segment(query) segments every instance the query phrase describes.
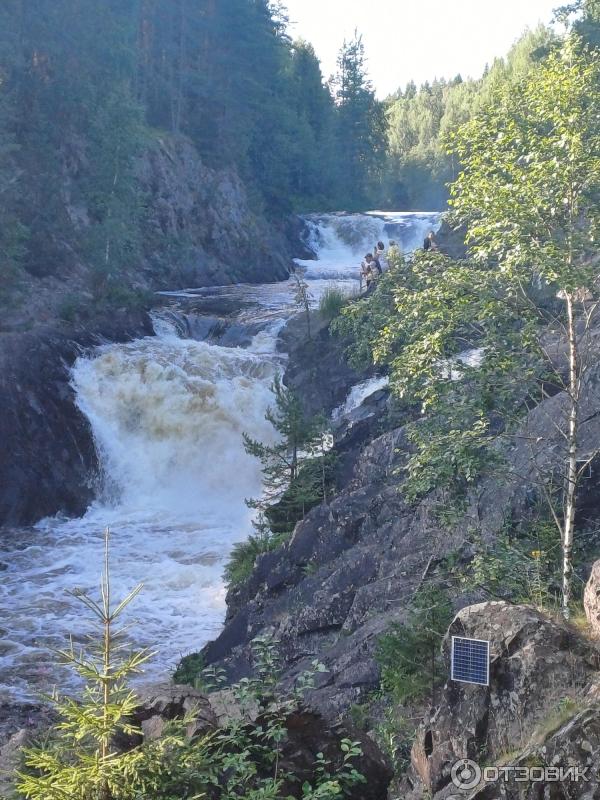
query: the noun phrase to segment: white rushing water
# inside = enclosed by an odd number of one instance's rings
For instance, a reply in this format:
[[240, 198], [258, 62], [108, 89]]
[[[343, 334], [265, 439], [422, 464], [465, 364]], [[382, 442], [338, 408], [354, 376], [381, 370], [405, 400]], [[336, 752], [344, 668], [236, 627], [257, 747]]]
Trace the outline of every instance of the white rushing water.
[[372, 252], [377, 242], [382, 241], [387, 249], [391, 240], [395, 241], [400, 250], [407, 255], [423, 245], [424, 238], [430, 230], [437, 230], [440, 223], [441, 215], [437, 213], [423, 212], [383, 212], [375, 211], [368, 214], [319, 214], [311, 215], [306, 219], [310, 230], [309, 244], [319, 255], [318, 262], [306, 261], [298, 261], [299, 265], [307, 267], [310, 278], [335, 279], [347, 280], [358, 276], [360, 263], [367, 252]]
[[385, 376], [380, 377], [373, 377], [353, 386], [343, 404], [334, 409], [332, 413], [332, 419], [336, 421], [349, 414], [353, 411], [361, 406], [365, 400], [378, 391], [389, 386], [389, 377]]
[[[261, 494], [260, 466], [243, 451], [242, 432], [264, 441], [273, 441], [274, 433], [264, 414], [272, 401], [270, 385], [283, 360], [276, 352], [277, 334], [293, 312], [293, 285], [286, 283], [252, 287], [240, 286], [172, 293], [182, 297], [214, 295], [245, 300], [237, 324], [259, 326], [246, 347], [226, 347], [179, 337], [183, 332], [168, 313], [155, 318], [156, 335], [121, 345], [108, 345], [78, 359], [71, 374], [79, 406], [91, 423], [103, 474], [95, 477], [99, 496], [82, 519], [47, 518], [32, 529], [6, 533], [0, 551], [0, 630], [0, 698], [25, 699], [66, 680], [49, 648], [63, 645], [69, 633], [79, 642], [89, 629], [80, 605], [64, 591], [78, 587], [95, 593], [100, 579], [104, 526], [112, 527], [112, 573], [115, 597], [143, 581], [144, 589], [129, 613], [135, 643], [159, 651], [148, 667], [145, 680], [164, 676], [184, 653], [197, 649], [220, 632], [225, 610], [222, 571], [232, 547], [251, 533], [251, 515], [243, 499]], [[312, 243], [319, 255], [316, 261], [302, 262], [315, 299], [331, 281], [354, 284], [362, 255], [378, 240], [396, 239], [405, 252], [418, 245], [429, 229], [437, 227], [438, 214], [387, 214], [383, 215], [324, 215], [310, 218]], [[347, 405], [354, 407], [374, 388], [370, 384], [351, 393]]]

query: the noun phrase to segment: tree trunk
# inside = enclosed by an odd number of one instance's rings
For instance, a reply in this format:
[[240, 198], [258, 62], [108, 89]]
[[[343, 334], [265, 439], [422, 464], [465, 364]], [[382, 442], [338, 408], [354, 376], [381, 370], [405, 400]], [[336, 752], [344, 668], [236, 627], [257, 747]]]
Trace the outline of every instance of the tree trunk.
[[566, 296], [568, 323], [569, 367], [569, 406], [567, 440], [567, 454], [564, 491], [563, 528], [562, 608], [563, 616], [568, 620], [570, 616], [570, 605], [572, 590], [572, 558], [576, 504], [576, 497], [578, 478], [577, 460], [578, 450], [578, 410], [580, 390], [577, 338], [574, 311], [573, 296], [569, 291]]

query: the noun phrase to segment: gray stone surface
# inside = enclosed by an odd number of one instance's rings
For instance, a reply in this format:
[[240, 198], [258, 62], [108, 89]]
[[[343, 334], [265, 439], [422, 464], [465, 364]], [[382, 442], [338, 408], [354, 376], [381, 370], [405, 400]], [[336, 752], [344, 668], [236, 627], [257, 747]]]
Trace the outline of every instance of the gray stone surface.
[[[419, 729], [412, 749], [412, 773], [409, 778], [413, 785], [422, 787], [421, 797], [427, 792], [438, 800], [452, 793], [451, 766], [460, 759], [470, 759], [481, 765], [500, 765], [513, 762], [516, 755], [525, 752], [542, 754], [551, 764], [560, 748], [574, 756], [573, 744], [582, 745], [567, 736], [568, 727], [543, 754], [542, 748], [555, 729], [563, 726], [560, 715], [561, 708], [577, 708], [587, 703], [586, 696], [600, 666], [600, 654], [595, 646], [562, 621], [555, 620], [528, 606], [515, 606], [501, 602], [491, 602], [463, 608], [450, 627], [443, 647], [448, 669], [452, 635], [490, 640], [490, 687], [447, 681], [436, 709], [430, 712]], [[482, 797], [497, 797], [493, 793]]]
[[584, 607], [587, 619], [595, 636], [600, 638], [600, 560], [594, 563], [592, 567], [590, 576], [584, 591]]

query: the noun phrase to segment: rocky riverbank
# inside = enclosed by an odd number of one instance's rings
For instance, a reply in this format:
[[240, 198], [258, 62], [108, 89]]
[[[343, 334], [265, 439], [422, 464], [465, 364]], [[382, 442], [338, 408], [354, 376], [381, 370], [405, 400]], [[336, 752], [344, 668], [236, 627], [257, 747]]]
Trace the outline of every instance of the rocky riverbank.
[[[447, 682], [433, 707], [413, 705], [402, 712], [426, 718], [414, 739], [411, 769], [395, 797], [449, 797], [457, 788], [449, 782], [453, 761], [485, 752], [500, 763], [513, 748], [515, 765], [530, 757], [553, 763], [592, 763], [586, 754], [597, 752], [596, 672], [599, 665], [597, 640], [534, 609], [495, 602], [485, 586], [457, 582], [452, 576], [467, 574], [474, 557], [485, 547], [494, 547], [509, 523], [525, 526], [535, 517], [538, 499], [536, 475], [526, 474], [532, 447], [547, 444], [535, 454], [539, 463], [553, 457], [556, 448], [546, 446], [557, 438], [563, 397], [560, 393], [545, 399], [524, 418], [517, 443], [508, 454], [507, 474], [487, 476], [469, 495], [461, 513], [439, 514], [445, 499], [436, 493], [413, 505], [401, 494], [402, 475], [410, 449], [403, 426], [415, 411], [392, 404], [386, 391], [373, 395], [335, 435], [340, 465], [334, 498], [309, 512], [283, 547], [258, 557], [249, 580], [229, 594], [227, 622], [221, 635], [201, 651], [205, 664], [225, 669], [231, 679], [239, 680], [251, 670], [251, 640], [266, 635], [278, 642], [283, 669], [282, 685], [290, 685], [316, 659], [326, 665], [309, 697], [310, 705], [330, 721], [359, 713], [372, 717], [382, 713], [372, 695], [380, 690], [381, 673], [376, 654], [381, 635], [407, 622], [410, 605], [425, 582], [447, 590], [457, 617], [449, 633], [491, 639], [493, 652], [491, 688], [463, 688]], [[315, 343], [301, 342], [292, 327], [285, 342], [291, 357], [286, 379], [301, 395], [308, 410], [331, 410], [353, 383], [366, 377], [353, 372], [343, 358], [344, 346], [323, 324], [315, 334]], [[597, 469], [593, 468], [581, 487], [579, 524], [586, 533], [580, 573], [587, 576], [598, 553]], [[586, 376], [581, 400], [586, 450], [594, 453], [600, 446], [600, 429], [596, 411], [600, 398], [595, 367]], [[509, 797], [533, 797], [517, 787]], [[489, 787], [476, 797], [498, 797]], [[303, 355], [316, 346], [320, 359]], [[449, 667], [448, 638], [444, 649], [446, 671]], [[581, 787], [568, 797], [584, 797]], [[589, 742], [582, 754], [580, 740]]]
[[[249, 282], [277, 281], [288, 277], [293, 255], [308, 255], [301, 241], [302, 223], [298, 218], [276, 224], [252, 209], [243, 184], [233, 169], [213, 170], [204, 165], [190, 142], [183, 137], [164, 137], [154, 140], [138, 163], [139, 178], [147, 204], [142, 263], [123, 267], [118, 286], [97, 288], [93, 268], [63, 242], [62, 256], [33, 266], [0, 314], [0, 435], [4, 444], [0, 456], [0, 527], [28, 524], [58, 512], [81, 514], [93, 498], [98, 465], [88, 422], [76, 408], [68, 371], [78, 354], [104, 341], [119, 342], [154, 333], [147, 312], [156, 303], [155, 290]], [[81, 205], [76, 187], [82, 168], [82, 149], [65, 143], [64, 185], [60, 194], [65, 219], [74, 230], [82, 231], [91, 224], [89, 210]]]
[[76, 406], [74, 392], [70, 384], [70, 367], [79, 354], [86, 349], [107, 341], [126, 341], [137, 336], [152, 334], [150, 319], [144, 311], [116, 310], [112, 313], [99, 316], [88, 326], [77, 325], [71, 328], [47, 326], [26, 332], [0, 333], [0, 405], [3, 410], [0, 420], [0, 435], [3, 445], [0, 455], [0, 522], [6, 526], [32, 523], [59, 510], [69, 514], [82, 514], [94, 496], [98, 464], [94, 443], [88, 421]]

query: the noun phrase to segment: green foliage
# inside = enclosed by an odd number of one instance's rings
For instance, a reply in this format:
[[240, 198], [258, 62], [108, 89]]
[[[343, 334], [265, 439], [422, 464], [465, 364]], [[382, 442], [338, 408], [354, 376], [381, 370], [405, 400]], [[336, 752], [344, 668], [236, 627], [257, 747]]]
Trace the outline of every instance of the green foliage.
[[[466, 571], [463, 566], [454, 570], [455, 576], [464, 588], [480, 587], [493, 598], [508, 600], [515, 603], [527, 603], [549, 611], [556, 610], [560, 604], [561, 582], [561, 539], [555, 523], [544, 509], [540, 517], [528, 523], [506, 530], [494, 542], [487, 545], [478, 542], [476, 555]], [[589, 547], [580, 542], [574, 553], [575, 570], [579, 571], [589, 558]]]
[[354, 359], [390, 365], [392, 391], [406, 403], [420, 406], [422, 417], [407, 427], [414, 448], [407, 466], [406, 496], [413, 500], [438, 487], [461, 495], [483, 472], [497, 465], [501, 451], [496, 444], [499, 436], [507, 440], [515, 431], [523, 414], [543, 398], [543, 381], [562, 385], [543, 343], [549, 326], [565, 329], [565, 309], [556, 305], [557, 289], [569, 298], [582, 331], [587, 319], [581, 286], [590, 294], [595, 278], [593, 251], [600, 217], [597, 201], [600, 172], [599, 115], [596, 101], [600, 67], [597, 57], [583, 50], [577, 40], [569, 40], [561, 51], [554, 51], [517, 81], [498, 89], [492, 102], [452, 136], [452, 150], [464, 167], [452, 190], [456, 220], [466, 226], [474, 259], [457, 263], [439, 253], [418, 252], [410, 262], [384, 276], [373, 295], [347, 307], [334, 329], [354, 337]]
[[90, 165], [82, 185], [82, 192], [92, 223], [84, 237], [83, 246], [94, 271], [94, 288], [100, 297], [110, 292], [119, 273], [128, 266], [132, 266], [141, 255], [141, 228], [143, 200], [136, 175], [136, 159], [141, 154], [144, 141], [143, 117], [141, 109], [136, 106], [129, 90], [125, 87], [115, 90], [106, 97], [90, 123], [88, 151]]
[[327, 319], [332, 320], [338, 316], [348, 301], [348, 295], [341, 289], [335, 286], [327, 288], [321, 296], [319, 302], [319, 312]]
[[196, 682], [206, 666], [203, 656], [199, 653], [195, 652], [182, 657], [178, 663], [173, 675], [173, 683], [178, 684], [196, 686]]
[[288, 514], [293, 506], [308, 510], [317, 500], [326, 501], [328, 485], [328, 473], [334, 456], [330, 452], [331, 442], [326, 430], [327, 421], [321, 416], [307, 418], [295, 393], [283, 385], [278, 376], [272, 386], [276, 404], [267, 411], [266, 418], [273, 426], [279, 439], [274, 445], [263, 444], [244, 434], [244, 445], [247, 453], [261, 461], [265, 494], [262, 500], [247, 501], [250, 506], [263, 511], [277, 506], [280, 513]]
[[[332, 488], [334, 477], [334, 468], [338, 458], [334, 451], [323, 449], [321, 453], [315, 448], [313, 452], [314, 456], [306, 459], [299, 468], [297, 476], [286, 489], [278, 500], [266, 509], [265, 515], [274, 534], [274, 547], [278, 546], [290, 536], [297, 522], [303, 519], [310, 510], [322, 502], [326, 502]], [[317, 447], [321, 450], [324, 439], [317, 443]]]
[[234, 167], [244, 181], [255, 209], [279, 220], [294, 210], [322, 209], [367, 203], [368, 193], [377, 176], [375, 149], [381, 148], [377, 105], [363, 66], [362, 46], [349, 45], [342, 60], [344, 79], [335, 98], [324, 81], [318, 59], [309, 43], [290, 41], [286, 14], [280, 4], [259, 0], [204, 0], [195, 3], [170, 0], [106, 2], [59, 0], [7, 0], [0, 5], [0, 254], [5, 302], [22, 283], [23, 269], [38, 277], [66, 273], [82, 260], [92, 265], [91, 284], [97, 299], [104, 302], [116, 278], [128, 283], [141, 258], [167, 259], [172, 244], [147, 223], [140, 177], [148, 184], [148, 164], [139, 159], [153, 137], [166, 134], [189, 137], [206, 163], [217, 168]]
[[319, 435], [319, 430], [315, 421], [306, 418], [299, 399], [293, 391], [284, 386], [278, 375], [271, 386], [276, 404], [268, 410], [265, 417], [273, 426], [280, 440], [273, 445], [265, 445], [244, 434], [244, 445], [247, 453], [259, 459], [262, 465], [264, 485], [268, 499], [280, 497], [289, 483], [295, 481], [301, 461], [306, 458], [302, 451], [310, 450], [314, 446]]
[[[59, 651], [59, 655], [86, 683], [81, 701], [55, 694], [50, 699], [60, 718], [55, 732], [56, 736], [46, 748], [33, 748], [26, 751], [25, 762], [29, 771], [20, 775], [19, 791], [29, 800], [62, 800], [66, 797], [99, 799], [114, 797], [119, 787], [119, 780], [115, 764], [114, 738], [119, 734], [131, 735], [137, 731], [129, 720], [136, 706], [136, 697], [127, 682], [139, 672], [151, 654], [147, 651], [129, 652], [123, 642], [123, 631], [116, 628], [116, 623], [125, 609], [141, 589], [141, 584], [116, 605], [112, 603], [108, 553], [109, 535], [108, 528], [105, 535], [105, 556], [100, 599], [99, 603], [80, 589], [70, 593], [91, 612], [99, 628], [99, 633], [87, 648], [76, 649], [72, 641], [69, 648]], [[125, 756], [121, 765], [126, 771], [133, 763], [133, 758]]]
[[[564, 22], [568, 25], [572, 21], [574, 31], [588, 44], [596, 48], [600, 46], [600, 4], [599, 0], [578, 0], [567, 5], [560, 7], [554, 12], [557, 19]], [[576, 15], [573, 20], [573, 15]]]
[[392, 207], [425, 208], [445, 208], [448, 197], [445, 185], [455, 179], [460, 168], [460, 161], [448, 155], [444, 146], [445, 138], [478, 112], [488, 101], [491, 93], [498, 87], [509, 85], [528, 72], [552, 40], [552, 35], [547, 28], [540, 27], [536, 30], [527, 32], [512, 48], [506, 59], [496, 59], [483, 77], [477, 80], [463, 80], [460, 74], [451, 80], [435, 80], [431, 83], [425, 83], [418, 91], [413, 83], [389, 100], [386, 113], [388, 142], [386, 167], [383, 182], [383, 189], [386, 200]]
[[313, 298], [308, 285], [302, 276], [296, 270], [291, 274], [295, 284], [294, 303], [304, 316], [306, 324], [307, 334], [309, 341], [312, 339], [311, 324], [311, 303]]
[[252, 573], [257, 557], [275, 549], [285, 542], [288, 537], [283, 533], [275, 534], [271, 532], [266, 514], [260, 511], [258, 518], [253, 524], [256, 533], [250, 536], [244, 542], [235, 543], [224, 571], [224, 578], [229, 588], [238, 586], [246, 582]]
[[419, 699], [430, 692], [432, 702], [436, 686], [442, 676], [440, 647], [442, 639], [453, 617], [453, 610], [447, 592], [442, 588], [430, 584], [422, 587], [416, 595], [411, 604], [407, 620], [404, 625], [394, 623], [387, 632], [379, 638], [376, 656], [382, 672], [381, 683], [383, 690], [391, 695], [395, 701], [401, 704], [412, 699]]
[[279, 439], [272, 445], [261, 443], [244, 434], [245, 451], [261, 461], [265, 495], [260, 499], [246, 500], [247, 504], [258, 511], [257, 519], [252, 523], [256, 533], [234, 547], [225, 570], [225, 579], [229, 586], [238, 586], [248, 579], [258, 556], [277, 548], [287, 541], [297, 522], [302, 519], [311, 508], [326, 500], [331, 487], [336, 456], [332, 449], [331, 435], [326, 432], [327, 420], [319, 415], [309, 420], [304, 413], [298, 397], [282, 384], [278, 376], [272, 386], [276, 404], [267, 411], [266, 418], [274, 428]]
[[338, 329], [351, 330], [356, 341], [355, 354], [367, 354], [375, 363], [390, 365], [392, 390], [404, 403], [421, 408], [421, 417], [407, 426], [407, 433], [415, 448], [408, 461], [405, 491], [408, 499], [415, 499], [436, 488], [443, 488], [458, 495], [475, 482], [484, 469], [496, 463], [498, 452], [488, 448], [490, 417], [502, 415], [504, 430], [512, 425], [528, 394], [536, 391], [536, 381], [540, 368], [534, 335], [538, 322], [528, 303], [508, 299], [502, 275], [482, 262], [455, 262], [439, 253], [418, 252], [410, 262], [391, 269], [381, 280], [373, 296], [362, 300], [345, 310]]
[[[137, 673], [148, 656], [147, 652], [131, 652], [113, 625], [142, 586], [138, 587], [116, 607], [111, 604], [107, 532], [104, 570], [100, 603], [81, 591], [73, 593], [101, 624], [100, 636], [84, 651], [75, 651], [73, 645], [61, 654], [86, 683], [81, 699], [53, 697], [59, 720], [47, 742], [24, 751], [26, 769], [18, 775], [17, 795], [28, 800], [134, 800], [151, 797], [155, 800], [210, 797], [214, 800], [232, 800], [243, 797], [247, 800], [283, 800], [290, 795], [285, 788], [297, 780], [282, 763], [282, 752], [287, 736], [286, 719], [297, 709], [305, 692], [314, 686], [314, 674], [326, 669], [314, 661], [312, 670], [299, 675], [293, 692], [285, 696], [276, 688], [279, 676], [276, 646], [268, 639], [254, 640], [254, 675], [231, 688], [241, 716], [209, 735], [191, 738], [186, 730], [194, 717], [193, 709], [186, 718], [168, 723], [160, 738], [123, 750], [116, 749], [116, 738], [136, 736], [141, 732], [130, 722], [137, 700], [128, 685], [128, 678]], [[365, 780], [353, 764], [362, 753], [358, 743], [343, 739], [334, 763], [317, 753], [311, 778], [302, 783], [302, 797], [306, 800], [336, 800]], [[223, 679], [219, 672], [205, 670], [206, 684]], [[248, 711], [257, 721], [248, 724]]]
[[345, 199], [347, 209], [364, 207], [368, 202], [371, 187], [379, 181], [381, 165], [385, 150], [385, 122], [382, 105], [376, 100], [374, 91], [366, 70], [364, 45], [361, 36], [355, 31], [354, 39], [344, 42], [338, 57], [338, 70], [332, 83], [337, 103], [337, 142], [343, 154], [342, 169], [339, 176], [341, 196]]
[[541, 280], [569, 291], [590, 286], [595, 276], [589, 257], [595, 246], [600, 218], [596, 194], [600, 181], [600, 129], [598, 118], [597, 86], [600, 79], [600, 63], [595, 55], [582, 50], [577, 38], [569, 38], [561, 49], [553, 52], [524, 79], [509, 89], [498, 91], [489, 106], [451, 138], [451, 148], [464, 167], [452, 190], [452, 205], [457, 216], [468, 228], [468, 240], [476, 259], [499, 259], [503, 273], [517, 289], [519, 283], [530, 285], [533, 269]]
[[411, 753], [416, 731], [415, 721], [402, 713], [402, 708], [394, 704], [390, 704], [384, 696], [385, 708], [383, 717], [376, 726], [374, 730], [374, 737], [381, 750], [387, 755], [394, 767], [396, 779], [404, 774], [411, 764]]
[[[350, 364], [359, 369], [369, 367], [378, 362], [379, 343], [388, 320], [395, 315], [394, 294], [396, 287], [402, 287], [406, 281], [406, 265], [399, 254], [395, 258], [390, 257], [390, 268], [377, 280], [374, 292], [367, 297], [360, 297], [345, 305], [340, 316], [333, 320], [331, 332], [349, 340], [348, 357]], [[389, 354], [396, 352], [395, 347], [390, 344]]]

